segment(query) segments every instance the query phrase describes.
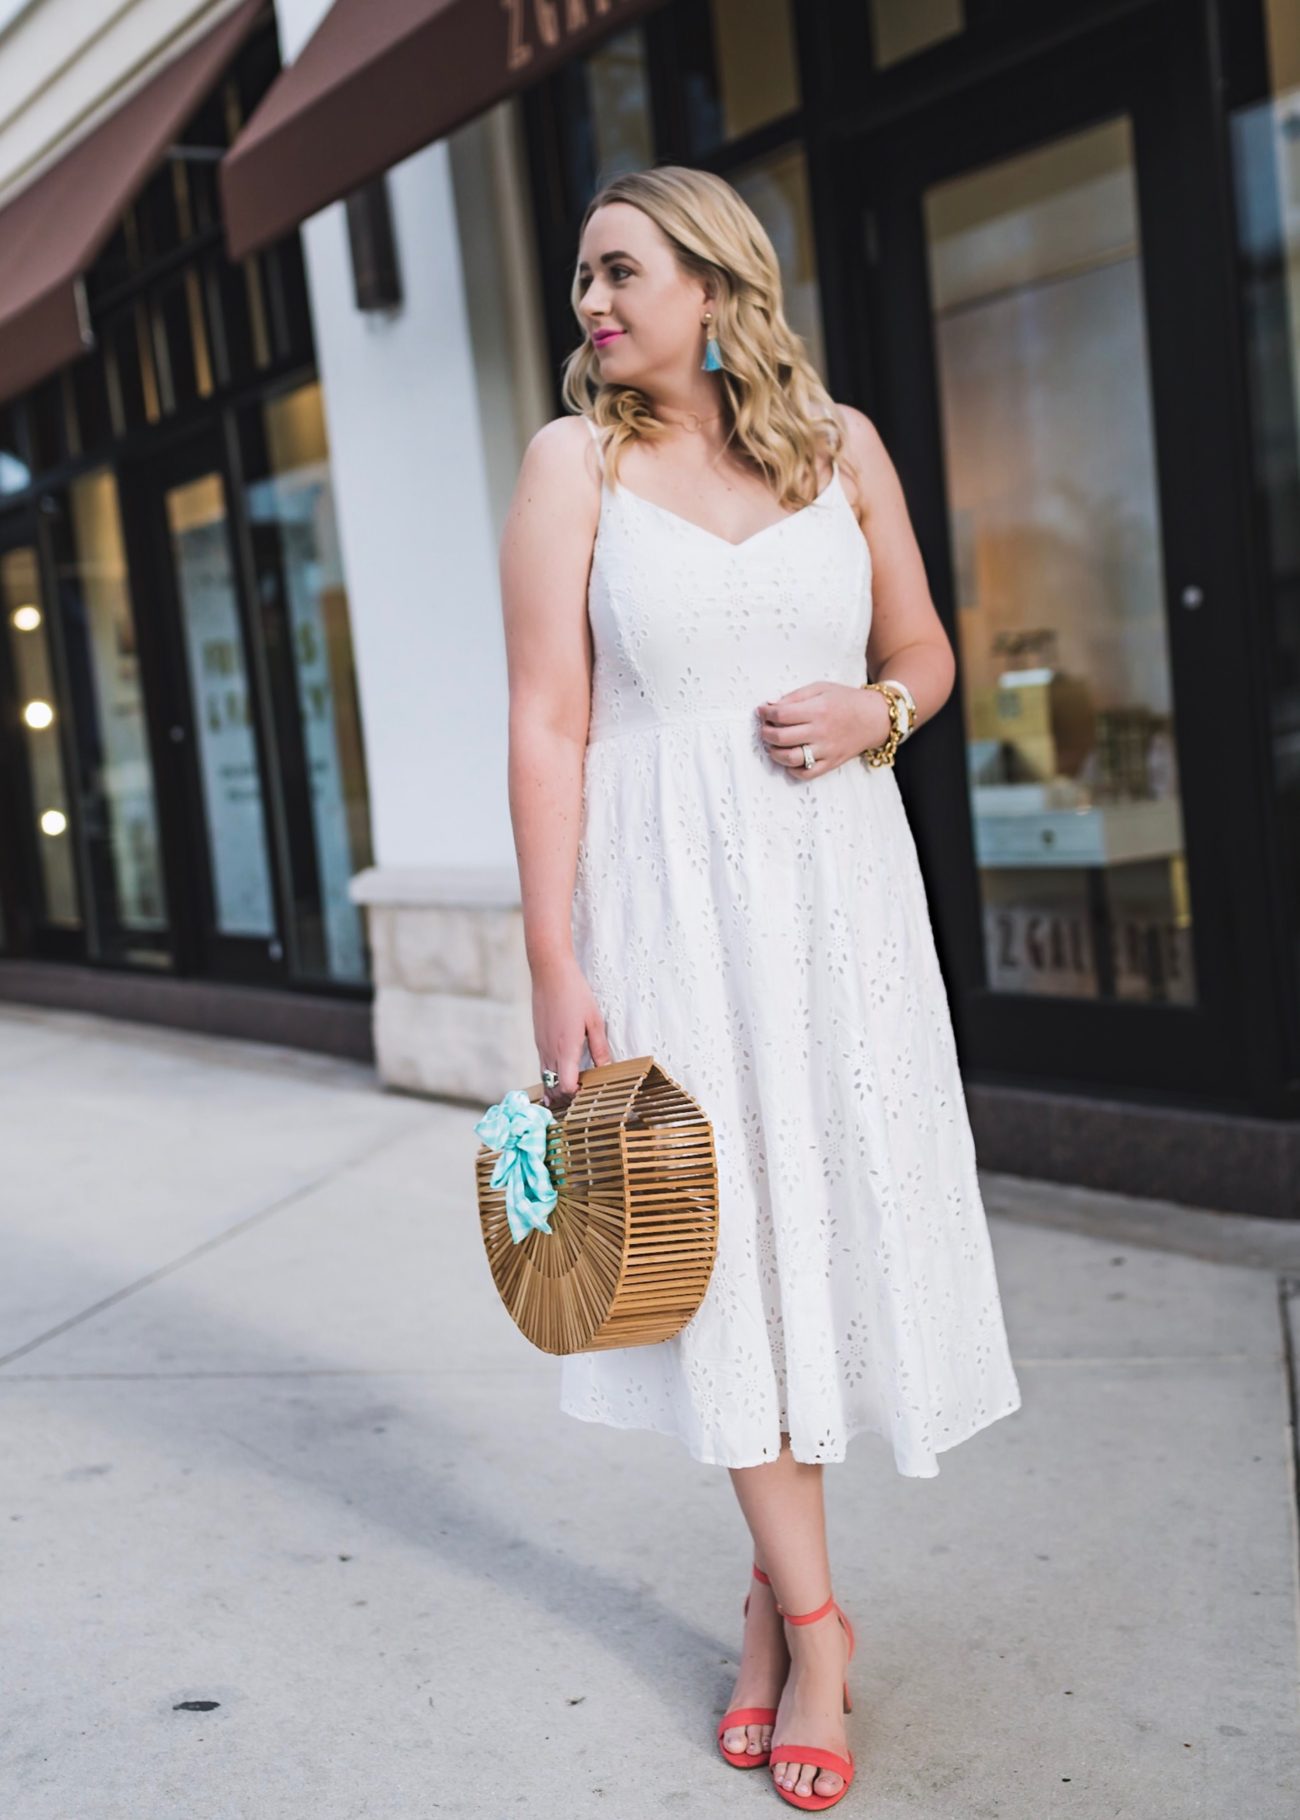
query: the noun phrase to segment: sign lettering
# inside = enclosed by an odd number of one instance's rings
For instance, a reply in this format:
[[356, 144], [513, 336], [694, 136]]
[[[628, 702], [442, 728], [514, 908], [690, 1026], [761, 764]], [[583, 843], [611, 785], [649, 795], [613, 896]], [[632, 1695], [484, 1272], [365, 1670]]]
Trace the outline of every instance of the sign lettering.
[[545, 49], [553, 49], [564, 39], [586, 29], [593, 15], [598, 18], [607, 16], [619, 0], [564, 0], [562, 18], [558, 0], [532, 0], [531, 8], [527, 0], [499, 0], [506, 17], [506, 72], [515, 72], [533, 62], [536, 46], [529, 38], [529, 16], [531, 12], [537, 36]]

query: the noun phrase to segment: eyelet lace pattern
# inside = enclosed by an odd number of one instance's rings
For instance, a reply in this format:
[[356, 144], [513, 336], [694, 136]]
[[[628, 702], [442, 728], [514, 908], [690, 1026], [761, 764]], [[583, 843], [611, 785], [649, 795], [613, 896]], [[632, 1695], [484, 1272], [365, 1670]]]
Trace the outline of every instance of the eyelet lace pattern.
[[720, 1241], [708, 1292], [690, 1323], [670, 1342], [563, 1358], [559, 1404], [577, 1419], [675, 1434], [700, 1462], [743, 1468], [776, 1458], [783, 1429], [801, 1462], [839, 1462], [857, 1432], [883, 1436], [901, 1475], [935, 1477], [938, 1454], [1020, 1407], [943, 981], [917, 852], [893, 770], [852, 761], [809, 781], [773, 761], [760, 739], [756, 705], [818, 678], [861, 684], [872, 611], [872, 555], [836, 474], [814, 502], [736, 545], [605, 480], [588, 589], [595, 664], [572, 925], [576, 953], [602, 1012], [613, 1057], [652, 1053], [699, 1101], [714, 1126], [720, 1185]]

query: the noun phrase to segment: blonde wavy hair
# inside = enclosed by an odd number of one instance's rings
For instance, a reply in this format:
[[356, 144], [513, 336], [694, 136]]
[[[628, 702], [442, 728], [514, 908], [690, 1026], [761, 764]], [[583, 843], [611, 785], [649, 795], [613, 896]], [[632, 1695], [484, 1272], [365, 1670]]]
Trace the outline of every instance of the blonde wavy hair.
[[[731, 185], [714, 173], [676, 164], [622, 174], [600, 188], [586, 207], [578, 237], [597, 208], [622, 201], [641, 209], [660, 227], [685, 273], [716, 282], [712, 329], [718, 340], [724, 369], [717, 375], [728, 437], [770, 482], [780, 503], [792, 511], [811, 503], [818, 492], [818, 438], [827, 453], [840, 458], [845, 444], [841, 421], [800, 337], [785, 320], [779, 264], [770, 238], [755, 213]], [[601, 382], [596, 354], [584, 327], [583, 341], [563, 362], [561, 396], [566, 406], [590, 419], [604, 432], [606, 474], [616, 481], [621, 449], [636, 440], [657, 441], [670, 434], [638, 387]], [[570, 302], [580, 323], [581, 285], [575, 268]]]

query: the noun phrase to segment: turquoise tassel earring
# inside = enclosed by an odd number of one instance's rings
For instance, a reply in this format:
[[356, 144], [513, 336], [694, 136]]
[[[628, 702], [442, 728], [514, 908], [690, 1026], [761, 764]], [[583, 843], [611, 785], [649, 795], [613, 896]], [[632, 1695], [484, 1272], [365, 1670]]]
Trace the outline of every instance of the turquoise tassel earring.
[[[702, 370], [709, 371], [723, 371], [723, 364], [720, 357], [718, 342], [715, 333], [710, 329], [706, 345], [705, 357], [701, 364]], [[712, 312], [706, 312], [704, 319], [705, 327], [712, 322]]]

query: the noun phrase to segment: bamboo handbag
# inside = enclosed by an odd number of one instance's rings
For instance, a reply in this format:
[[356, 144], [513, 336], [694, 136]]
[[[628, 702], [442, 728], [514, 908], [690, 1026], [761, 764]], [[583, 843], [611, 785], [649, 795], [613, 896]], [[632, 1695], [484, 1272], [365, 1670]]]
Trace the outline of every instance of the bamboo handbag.
[[478, 1120], [477, 1191], [482, 1234], [494, 1282], [513, 1320], [533, 1346], [555, 1355], [656, 1343], [674, 1337], [700, 1307], [711, 1276], [718, 1239], [718, 1183], [713, 1130], [697, 1102], [648, 1055], [581, 1070], [576, 1092], [561, 1116], [544, 1106], [542, 1084], [509, 1093]]

